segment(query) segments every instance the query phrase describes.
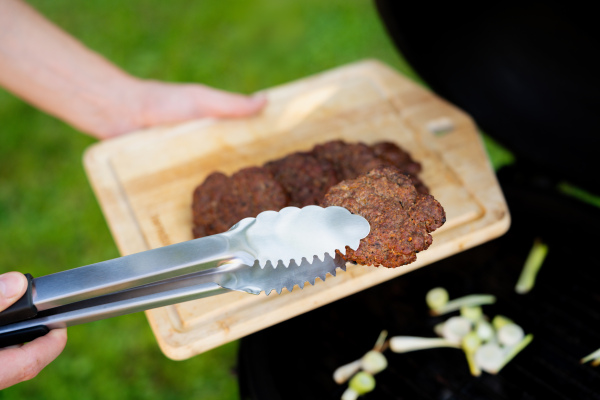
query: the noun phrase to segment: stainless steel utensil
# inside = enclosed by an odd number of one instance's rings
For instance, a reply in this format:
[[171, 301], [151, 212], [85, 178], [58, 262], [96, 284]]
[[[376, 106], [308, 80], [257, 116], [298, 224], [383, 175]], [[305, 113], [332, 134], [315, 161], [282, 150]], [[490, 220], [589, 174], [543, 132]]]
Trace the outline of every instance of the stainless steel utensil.
[[342, 208], [309, 206], [304, 208], [287, 207], [278, 212], [266, 211], [253, 218], [243, 219], [227, 232], [143, 252], [33, 279], [29, 276], [30, 285], [26, 295], [18, 302], [0, 314], [0, 347], [21, 343], [43, 335], [51, 329], [59, 328], [182, 302], [235, 290], [256, 294], [265, 291], [267, 295], [273, 290], [280, 294], [284, 287], [291, 291], [296, 284], [302, 289], [306, 281], [314, 284], [316, 277], [324, 280], [327, 273], [335, 276], [336, 268], [345, 269], [345, 262], [335, 251], [345, 254], [346, 246], [356, 250], [361, 239], [369, 233], [370, 227], [365, 219]]

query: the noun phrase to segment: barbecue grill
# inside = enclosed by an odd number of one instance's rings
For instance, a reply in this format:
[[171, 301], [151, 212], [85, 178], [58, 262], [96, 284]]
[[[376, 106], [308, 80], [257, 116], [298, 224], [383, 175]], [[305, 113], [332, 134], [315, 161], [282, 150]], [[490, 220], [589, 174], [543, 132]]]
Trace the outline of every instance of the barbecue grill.
[[[600, 209], [570, 196], [559, 190], [565, 180], [595, 193], [600, 187], [594, 164], [598, 143], [592, 103], [600, 87], [588, 58], [592, 39], [584, 10], [559, 7], [548, 3], [520, 2], [518, 9], [508, 4], [494, 5], [479, 3], [476, 10], [453, 3], [435, 6], [436, 15], [430, 16], [427, 4], [418, 2], [411, 4], [379, 0], [377, 6], [394, 42], [435, 91], [471, 114], [482, 129], [515, 152], [518, 162], [497, 172], [512, 215], [512, 226], [505, 236], [242, 339], [239, 357], [239, 381], [243, 399], [339, 399], [346, 387], [335, 383], [331, 377], [335, 369], [362, 356], [372, 345], [383, 328], [393, 335], [434, 337], [433, 327], [446, 318], [429, 316], [424, 297], [429, 288], [446, 286], [452, 298], [474, 293], [496, 294], [497, 303], [483, 308], [487, 315], [505, 314], [534, 336], [534, 341], [497, 375], [471, 376], [463, 353], [454, 349], [435, 349], [403, 354], [386, 353], [390, 367], [376, 376], [377, 387], [363, 398], [367, 399], [600, 399], [600, 370], [578, 360], [600, 347], [600, 297], [594, 252], [600, 218]], [[523, 296], [513, 290], [531, 246], [537, 238], [548, 244], [549, 252], [532, 292]]]

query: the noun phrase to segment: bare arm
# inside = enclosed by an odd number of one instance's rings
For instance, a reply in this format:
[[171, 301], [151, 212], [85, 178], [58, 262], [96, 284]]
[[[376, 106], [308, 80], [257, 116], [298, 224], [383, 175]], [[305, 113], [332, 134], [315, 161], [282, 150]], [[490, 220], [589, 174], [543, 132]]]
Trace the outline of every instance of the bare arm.
[[124, 72], [96, 53], [89, 49], [46, 19], [21, 0], [0, 0], [0, 85], [25, 100], [48, 113], [95, 137], [106, 138], [152, 125], [177, 122], [199, 117], [236, 117], [250, 115], [259, 111], [265, 105], [265, 100], [225, 92], [196, 84], [172, 84], [138, 79]]

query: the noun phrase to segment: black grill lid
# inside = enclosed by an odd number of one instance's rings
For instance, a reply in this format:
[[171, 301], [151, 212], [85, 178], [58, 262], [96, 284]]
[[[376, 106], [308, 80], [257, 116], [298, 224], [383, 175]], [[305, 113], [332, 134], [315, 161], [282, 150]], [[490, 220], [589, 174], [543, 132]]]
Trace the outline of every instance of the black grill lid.
[[546, 169], [548, 174], [572, 182], [600, 195], [600, 180], [595, 175], [599, 169], [596, 164], [600, 137], [598, 122], [598, 109], [600, 105], [600, 75], [597, 70], [598, 36], [592, 2], [556, 2], [525, 0], [518, 2], [440, 2], [376, 0], [377, 7], [390, 35], [401, 52], [433, 90], [472, 115], [482, 129], [512, 150], [518, 158]]

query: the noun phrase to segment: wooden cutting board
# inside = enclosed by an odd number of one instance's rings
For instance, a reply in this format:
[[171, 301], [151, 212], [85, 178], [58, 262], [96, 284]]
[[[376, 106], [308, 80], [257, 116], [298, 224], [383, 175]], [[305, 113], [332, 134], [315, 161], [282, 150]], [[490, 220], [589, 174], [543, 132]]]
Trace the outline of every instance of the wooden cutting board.
[[383, 140], [392, 141], [409, 151], [423, 166], [422, 179], [446, 210], [448, 222], [435, 233], [433, 245], [426, 251], [419, 254], [416, 263], [393, 269], [349, 265], [347, 272], [306, 287], [277, 295], [253, 295], [235, 292], [147, 311], [147, 316], [161, 349], [171, 359], [185, 359], [395, 277], [499, 236], [508, 229], [510, 222], [508, 209], [473, 121], [463, 112], [379, 62], [368, 59], [264, 91], [270, 104], [258, 117], [235, 120], [205, 120], [137, 132], [90, 146], [84, 157], [85, 168], [121, 254], [125, 255], [192, 239], [191, 204], [193, 189], [215, 170], [230, 174], [244, 167], [259, 165], [292, 152], [311, 149], [314, 145], [335, 139], [369, 144]]

